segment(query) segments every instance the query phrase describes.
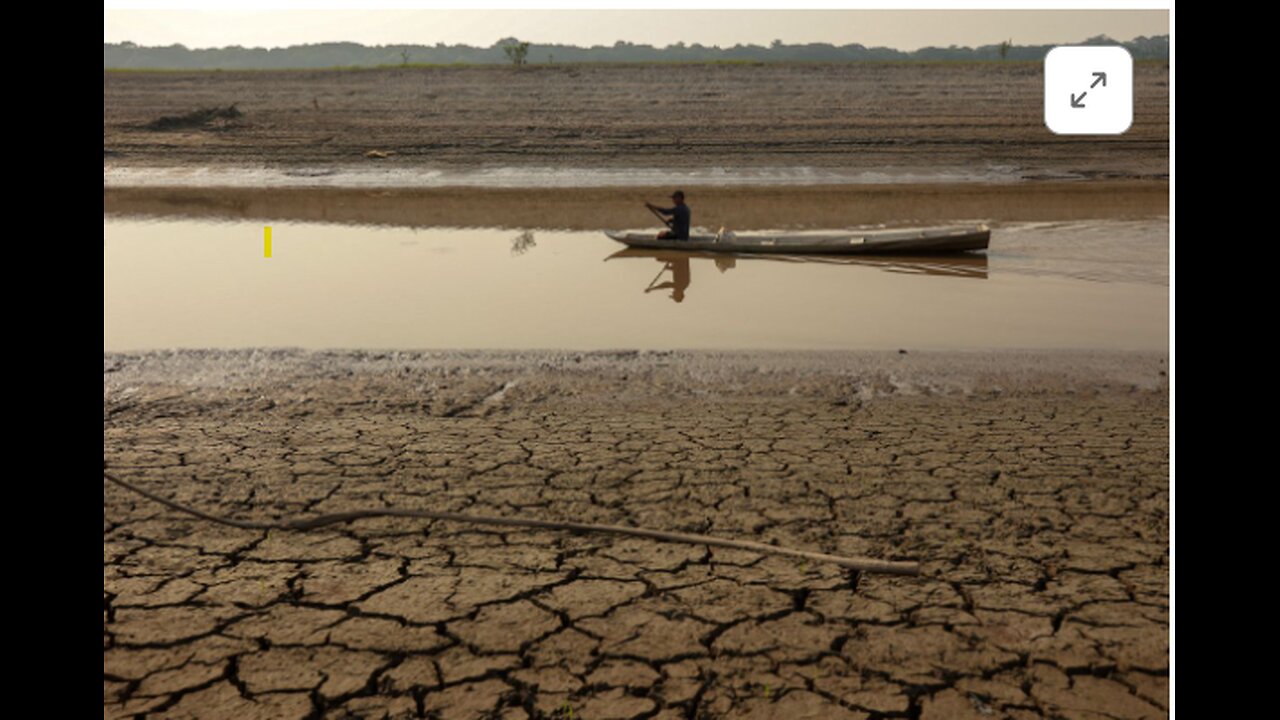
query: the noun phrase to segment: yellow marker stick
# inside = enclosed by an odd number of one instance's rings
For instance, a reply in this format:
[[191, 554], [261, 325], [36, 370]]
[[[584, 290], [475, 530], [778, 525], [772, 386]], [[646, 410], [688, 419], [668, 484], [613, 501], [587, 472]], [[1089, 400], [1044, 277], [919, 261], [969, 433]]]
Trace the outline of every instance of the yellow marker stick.
[[264, 258], [272, 258], [272, 230], [271, 226], [264, 226]]

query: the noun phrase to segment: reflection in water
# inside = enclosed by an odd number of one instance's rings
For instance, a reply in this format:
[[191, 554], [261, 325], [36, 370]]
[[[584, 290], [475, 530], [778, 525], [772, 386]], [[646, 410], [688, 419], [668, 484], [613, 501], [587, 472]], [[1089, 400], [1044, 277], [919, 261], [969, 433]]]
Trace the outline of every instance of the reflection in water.
[[[691, 281], [689, 257], [673, 257], [669, 259], [658, 258], [658, 261], [665, 263], [663, 267], [645, 290], [646, 294], [655, 290], [671, 288], [672, 292], [670, 296], [675, 302], [679, 303], [683, 301], [685, 292]], [[672, 280], [658, 284], [658, 280], [668, 271], [672, 272]]]
[[511, 240], [511, 252], [513, 256], [521, 255], [536, 246], [536, 243], [533, 232], [529, 230], [524, 230]]
[[[626, 258], [652, 258], [664, 266], [644, 290], [645, 294], [662, 289], [672, 289], [671, 298], [678, 303], [683, 301], [685, 293], [691, 282], [690, 261], [694, 259], [711, 259], [722, 274], [736, 267], [738, 259], [769, 262], [806, 263], [871, 267], [892, 273], [940, 276], [960, 278], [986, 279], [988, 266], [986, 254], [960, 255], [949, 257], [892, 257], [797, 255], [737, 255], [725, 253], [708, 253], [628, 248], [607, 256], [606, 260]], [[658, 283], [670, 271], [672, 279]]]

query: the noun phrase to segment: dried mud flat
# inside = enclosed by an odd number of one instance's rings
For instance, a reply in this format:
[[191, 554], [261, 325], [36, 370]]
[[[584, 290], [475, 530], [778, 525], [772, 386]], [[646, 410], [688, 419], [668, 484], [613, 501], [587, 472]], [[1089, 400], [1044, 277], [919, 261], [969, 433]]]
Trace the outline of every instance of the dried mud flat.
[[369, 520], [308, 533], [243, 531], [194, 520], [104, 485], [104, 715], [112, 717], [769, 718], [1148, 718], [1168, 714], [1168, 398], [1164, 355], [1055, 354], [331, 353], [240, 351], [104, 356], [104, 463], [111, 473], [218, 514], [259, 519], [387, 505], [683, 529], [839, 553], [922, 560], [921, 577], [861, 576], [776, 557], [611, 537], [403, 520]]
[[[936, 172], [940, 167], [1026, 179], [1065, 177], [1164, 179], [1168, 178], [1169, 71], [1166, 63], [1136, 63], [1134, 123], [1127, 133], [1113, 137], [1054, 136], [1043, 124], [1043, 76], [1041, 63], [1004, 63], [900, 63], [761, 65], [532, 66], [520, 71], [505, 67], [405, 68], [341, 71], [241, 72], [104, 72], [104, 163], [114, 166], [264, 166], [312, 170], [354, 164], [381, 168], [444, 167], [664, 168], [668, 170], [779, 167]], [[239, 116], [159, 131], [156, 122], [234, 105]], [[365, 158], [369, 151], [394, 154], [378, 159]]]

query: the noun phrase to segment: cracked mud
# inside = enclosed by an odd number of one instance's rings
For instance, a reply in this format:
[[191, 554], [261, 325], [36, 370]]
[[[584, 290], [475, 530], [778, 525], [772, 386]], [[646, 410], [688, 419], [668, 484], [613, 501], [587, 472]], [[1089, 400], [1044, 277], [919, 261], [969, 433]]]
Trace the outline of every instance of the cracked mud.
[[1168, 715], [1168, 393], [1163, 355], [996, 354], [405, 354], [246, 352], [104, 355], [104, 463], [111, 473], [220, 516], [259, 520], [385, 506], [633, 525], [771, 542], [820, 551], [922, 561], [921, 577], [851, 576], [837, 568], [742, 552], [620, 538], [399, 519], [365, 520], [311, 532], [257, 532], [212, 525], [104, 484], [104, 715], [109, 717], [770, 718], [1154, 718]]

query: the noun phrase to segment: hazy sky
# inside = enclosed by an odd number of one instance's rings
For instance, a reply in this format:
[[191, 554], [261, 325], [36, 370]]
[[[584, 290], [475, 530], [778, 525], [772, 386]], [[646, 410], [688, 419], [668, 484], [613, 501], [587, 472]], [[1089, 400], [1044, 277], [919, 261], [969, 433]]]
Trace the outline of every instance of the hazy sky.
[[488, 47], [501, 38], [513, 37], [538, 43], [610, 45], [619, 40], [661, 46], [679, 42], [726, 46], [741, 43], [767, 44], [776, 38], [788, 43], [825, 42], [840, 45], [852, 43], [910, 50], [925, 46], [978, 46], [1010, 39], [1021, 45], [1069, 43], [1104, 34], [1118, 40], [1169, 33], [1167, 10], [1001, 10], [979, 11], [935, 10], [463, 10], [280, 10], [264, 11], [104, 10], [104, 42], [130, 41], [144, 45], [182, 44], [195, 48], [235, 45], [270, 47], [346, 40], [366, 44], [464, 44]]

